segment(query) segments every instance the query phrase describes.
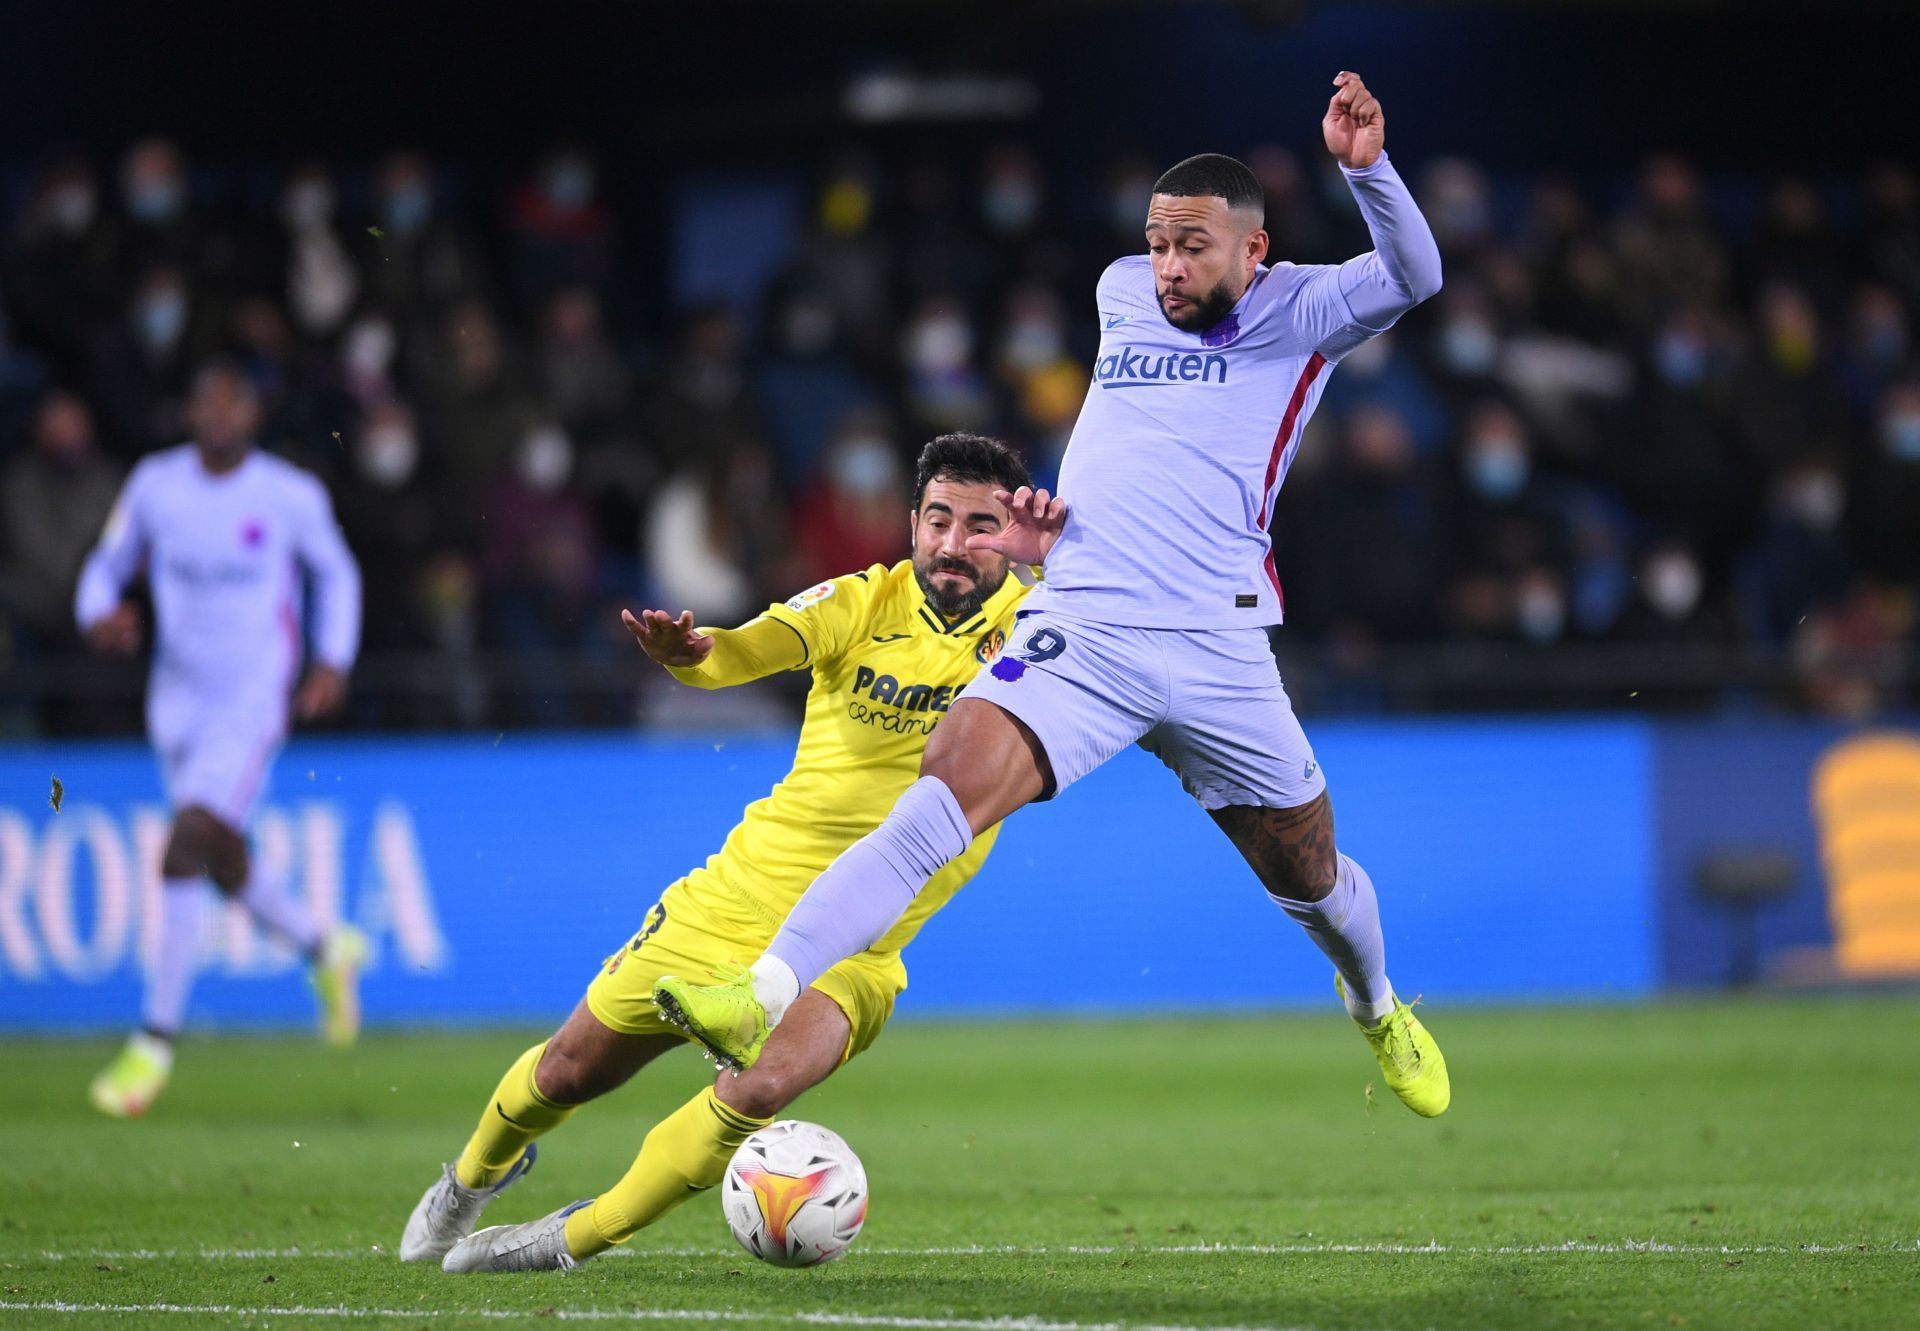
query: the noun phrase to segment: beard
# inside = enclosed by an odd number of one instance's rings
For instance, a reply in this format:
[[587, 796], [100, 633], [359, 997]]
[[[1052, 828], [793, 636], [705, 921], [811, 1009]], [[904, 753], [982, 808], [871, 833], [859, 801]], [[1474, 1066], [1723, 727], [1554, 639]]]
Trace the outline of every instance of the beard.
[[[913, 569], [916, 582], [931, 605], [947, 621], [958, 621], [971, 617], [1000, 589], [1005, 579], [1005, 571], [991, 580], [976, 566], [963, 561], [937, 558], [924, 565], [916, 561]], [[943, 571], [961, 573], [972, 580], [964, 590], [948, 585], [935, 584], [933, 575]]]
[[1157, 293], [1157, 300], [1167, 321], [1175, 327], [1188, 332], [1203, 332], [1221, 321], [1229, 312], [1242, 294], [1229, 291], [1227, 281], [1223, 280], [1203, 296], [1182, 295], [1182, 299], [1189, 301], [1186, 308], [1177, 315], [1166, 310], [1165, 301], [1169, 293], [1163, 289]]

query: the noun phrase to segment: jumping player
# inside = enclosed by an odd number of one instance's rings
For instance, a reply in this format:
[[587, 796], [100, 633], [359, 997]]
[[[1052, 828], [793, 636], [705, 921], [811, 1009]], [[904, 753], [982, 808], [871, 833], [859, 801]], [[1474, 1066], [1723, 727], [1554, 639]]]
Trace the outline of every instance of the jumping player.
[[[324, 716], [342, 704], [360, 633], [361, 579], [319, 480], [289, 463], [253, 450], [262, 412], [252, 383], [237, 365], [216, 360], [197, 373], [186, 410], [195, 442], [156, 452], [135, 466], [80, 577], [75, 598], [78, 624], [96, 650], [128, 654], [139, 650], [142, 626], [135, 606], [119, 598], [144, 566], [157, 618], [156, 653], [148, 688], [147, 723], [175, 814], [164, 856], [160, 939], [146, 981], [140, 1026], [114, 1061], [91, 1084], [90, 1099], [100, 1111], [123, 1119], [144, 1113], [167, 1083], [198, 959], [206, 878], [307, 959], [320, 1004], [323, 1030], [330, 1044], [351, 1044], [358, 1030], [357, 976], [367, 944], [351, 925], [327, 931], [250, 857], [245, 829], [293, 713], [302, 721]], [[302, 565], [315, 589], [312, 664], [294, 693], [301, 652], [298, 608]]]
[[968, 541], [1000, 535], [1008, 512], [994, 494], [1025, 489], [1027, 468], [1007, 445], [978, 436], [953, 433], [931, 441], [919, 457], [910, 522], [911, 559], [826, 581], [735, 630], [695, 629], [693, 617], [649, 610], [623, 619], [647, 655], [688, 685], [716, 689], [803, 667], [813, 674], [794, 766], [769, 796], [750, 805], [719, 853], [668, 888], [628, 943], [609, 958], [559, 1032], [522, 1054], [499, 1082], [463, 1152], [425, 1192], [406, 1225], [400, 1257], [462, 1272], [568, 1268], [625, 1240], [694, 1194], [717, 1184], [741, 1141], [875, 1040], [907, 982], [900, 952], [929, 916], [978, 870], [995, 838], [991, 826], [943, 867], [891, 927], [810, 978], [751, 1074], [721, 1077], [651, 1129], [628, 1173], [600, 1196], [531, 1222], [471, 1232], [482, 1209], [533, 1163], [533, 1140], [687, 1039], [658, 1016], [651, 992], [661, 974], [738, 965], [764, 948], [807, 885], [845, 848], [872, 830], [914, 778], [928, 737], [944, 727], [951, 700], [998, 651], [1026, 589], [1003, 555]]
[[1451, 1100], [1445, 1064], [1434, 1041], [1388, 982], [1375, 889], [1360, 864], [1337, 850], [1326, 782], [1279, 679], [1264, 630], [1283, 618], [1269, 532], [1277, 494], [1332, 365], [1440, 289], [1440, 257], [1428, 226], [1384, 153], [1384, 113], [1358, 75], [1342, 71], [1322, 121], [1324, 142], [1342, 168], [1376, 248], [1337, 266], [1268, 265], [1261, 188], [1243, 164], [1211, 153], [1180, 162], [1157, 181], [1145, 223], [1146, 254], [1117, 260], [1099, 281], [1100, 357], [1060, 475], [1069, 513], [1037, 509], [1025, 491], [1007, 496], [1012, 518], [1007, 531], [972, 544], [1027, 561], [1057, 532], [1045, 575], [1000, 660], [971, 684], [928, 746], [918, 779], [874, 833], [848, 849], [806, 893], [751, 971], [705, 985], [690, 971], [662, 978], [655, 995], [663, 1011], [729, 1065], [750, 1068], [799, 991], [826, 968], [882, 935], [934, 875], [986, 829], [1033, 800], [1049, 798], [1135, 742], [1162, 758], [1239, 849], [1267, 891], [1333, 962], [1346, 1006], [1373, 1048], [1387, 1083], [1415, 1113], [1438, 1116]]

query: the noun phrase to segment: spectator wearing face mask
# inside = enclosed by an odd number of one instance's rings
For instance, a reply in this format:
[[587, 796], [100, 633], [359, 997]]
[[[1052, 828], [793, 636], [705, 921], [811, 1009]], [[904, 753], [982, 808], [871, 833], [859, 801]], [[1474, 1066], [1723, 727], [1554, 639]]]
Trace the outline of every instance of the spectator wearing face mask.
[[49, 377], [48, 368], [42, 358], [16, 340], [12, 324], [4, 308], [0, 308], [0, 455], [8, 452], [21, 437], [27, 420], [47, 387]]
[[372, 228], [349, 233], [359, 258], [363, 288], [371, 304], [395, 319], [403, 330], [436, 319], [462, 299], [490, 300], [495, 294], [488, 263], [460, 220], [442, 209], [440, 181], [432, 164], [419, 153], [404, 151], [390, 154], [374, 173]]
[[631, 404], [632, 380], [626, 365], [606, 331], [599, 297], [587, 286], [569, 286], [556, 292], [542, 309], [536, 356], [536, 373], [540, 395], [559, 421], [576, 439], [592, 439], [625, 430]]
[[1510, 407], [1492, 399], [1478, 404], [1469, 415], [1457, 455], [1458, 473], [1447, 508], [1452, 566], [1457, 569], [1511, 576], [1535, 566], [1566, 567], [1569, 548], [1569, 497], [1565, 481], [1540, 474], [1525, 422]]
[[1520, 252], [1530, 267], [1534, 289], [1533, 318], [1548, 333], [1575, 338], [1593, 347], [1622, 351], [1627, 341], [1618, 302], [1619, 282], [1616, 259], [1597, 225], [1587, 200], [1573, 184], [1549, 179], [1534, 190], [1520, 238]]
[[109, 425], [109, 435], [129, 458], [181, 437], [181, 410], [191, 369], [208, 347], [208, 339], [184, 274], [177, 268], [161, 267], [144, 274], [119, 320], [100, 329], [94, 349], [91, 394]]
[[1854, 291], [1845, 340], [1834, 367], [1850, 410], [1863, 415], [1874, 413], [1885, 390], [1908, 371], [1912, 361], [1911, 327], [1906, 306], [1890, 288], [1879, 284], [1864, 284]]
[[362, 315], [347, 327], [339, 342], [334, 372], [336, 382], [347, 398], [363, 410], [375, 407], [398, 396], [399, 338], [393, 323], [383, 315], [370, 312]]
[[276, 208], [279, 225], [270, 262], [273, 270], [262, 287], [282, 294], [293, 325], [304, 338], [326, 340], [336, 337], [355, 308], [363, 285], [359, 270], [341, 235], [337, 186], [331, 173], [323, 164], [309, 163], [293, 171], [282, 190]]
[[[901, 215], [897, 224], [899, 252], [894, 266], [900, 278], [904, 296], [909, 304], [945, 295], [965, 301], [986, 297], [995, 289], [995, 259], [980, 227], [968, 213], [951, 166], [942, 159], [928, 158], [912, 162], [904, 172], [901, 193]], [[888, 344], [897, 340], [899, 321], [895, 321]]]
[[697, 312], [686, 322], [676, 350], [652, 383], [642, 410], [651, 440], [664, 471], [676, 472], [701, 459], [725, 456], [742, 449], [761, 447], [763, 431], [747, 377], [740, 326], [730, 311], [718, 305]]
[[1640, 371], [1640, 389], [1627, 425], [1600, 455], [1601, 475], [1615, 484], [1636, 513], [1657, 530], [1681, 535], [1702, 550], [1715, 569], [1724, 572], [1752, 519], [1761, 492], [1751, 462], [1743, 455], [1733, 420], [1732, 358], [1719, 325], [1703, 311], [1686, 307], [1669, 313], [1656, 331]]
[[1622, 642], [1646, 644], [1705, 644], [1725, 640], [1730, 628], [1710, 598], [1707, 574], [1696, 551], [1683, 539], [1663, 539], [1648, 546], [1635, 564], [1633, 596], [1616, 629], [1615, 637]]
[[1731, 262], [1726, 245], [1708, 215], [1698, 174], [1690, 164], [1669, 154], [1651, 158], [1642, 169], [1637, 197], [1613, 225], [1612, 242], [1620, 283], [1617, 297], [1623, 314], [1632, 327], [1645, 328], [1676, 303], [1713, 310], [1724, 303], [1730, 280]]
[[1920, 380], [1907, 379], [1889, 386], [1882, 396], [1860, 451], [1865, 455], [1857, 473], [1861, 479], [1854, 496], [1854, 520], [1851, 527], [1862, 567], [1886, 580], [1911, 586], [1920, 583]]
[[1838, 449], [1846, 437], [1845, 405], [1831, 372], [1823, 325], [1814, 304], [1804, 289], [1779, 283], [1762, 292], [1751, 348], [1735, 383], [1735, 416], [1746, 451], [1767, 471], [1779, 470], [1810, 448]]
[[153, 136], [135, 143], [123, 157], [119, 178], [119, 213], [111, 221], [116, 270], [122, 283], [131, 285], [152, 269], [165, 267], [179, 271], [185, 280], [196, 285], [222, 283], [231, 276], [231, 246], [213, 234], [204, 220], [196, 216], [185, 161], [178, 146], [168, 139]]
[[1454, 411], [1463, 411], [1467, 404], [1496, 390], [1501, 367], [1504, 340], [1491, 303], [1484, 290], [1471, 282], [1447, 284], [1438, 299], [1438, 318], [1427, 320], [1426, 364], [1430, 377]]
[[993, 413], [986, 378], [976, 360], [976, 335], [963, 307], [950, 298], [934, 297], [920, 304], [904, 335], [903, 346], [906, 400], [917, 431], [930, 434], [983, 427]]
[[461, 514], [470, 540], [477, 541], [485, 535], [483, 499], [494, 479], [506, 470], [520, 439], [521, 425], [533, 409], [511, 356], [506, 332], [490, 308], [478, 301], [465, 301], [450, 310], [441, 324], [441, 338], [427, 373], [429, 417], [440, 445], [440, 469], [448, 505]]
[[1765, 283], [1779, 282], [1806, 291], [1817, 308], [1830, 311], [1838, 307], [1843, 297], [1845, 247], [1832, 226], [1822, 196], [1808, 181], [1788, 178], [1773, 185], [1751, 243], [1747, 266], [1753, 278]]
[[0, 602], [44, 649], [75, 646], [71, 608], [78, 571], [112, 508], [122, 470], [103, 456], [96, 443], [92, 415], [82, 399], [62, 390], [44, 396], [33, 418], [30, 449], [14, 457], [0, 472]]
[[414, 413], [397, 399], [376, 405], [347, 439], [349, 462], [336, 488], [336, 509], [344, 535], [365, 568], [384, 571], [384, 575], [367, 578], [364, 590], [364, 635], [367, 646], [401, 649], [429, 646], [433, 641], [422, 607], [421, 573], [435, 551], [449, 544], [441, 538], [441, 505], [425, 460]]
[[1911, 305], [1920, 306], [1920, 181], [1911, 167], [1887, 161], [1870, 172], [1865, 183], [1865, 218], [1858, 250], [1869, 271]]
[[596, 535], [589, 505], [572, 486], [574, 443], [557, 423], [541, 420], [528, 426], [517, 442], [509, 469], [497, 479], [486, 500], [487, 536], [481, 561], [492, 639], [501, 646], [524, 651], [553, 651], [577, 648], [594, 639], [598, 565]]
[[560, 146], [549, 153], [534, 173], [514, 190], [508, 202], [508, 244], [516, 293], [523, 304], [534, 309], [564, 287], [604, 287], [613, 275], [615, 226], [611, 210], [600, 194], [600, 177], [594, 158], [577, 146]]
[[753, 395], [784, 481], [800, 488], [813, 483], [836, 425], [852, 411], [877, 401], [878, 391], [863, 379], [841, 347], [836, 308], [824, 291], [808, 286], [789, 287], [777, 304], [766, 353], [759, 358], [752, 375]]
[[844, 421], [824, 457], [819, 481], [805, 492], [796, 505], [793, 525], [796, 539], [808, 565], [807, 578], [817, 580], [833, 576], [832, 570], [861, 569], [890, 561], [899, 550], [901, 528], [910, 507], [901, 460], [882, 417], [862, 411]]
[[1294, 570], [1302, 593], [1289, 599], [1289, 620], [1351, 652], [1359, 645], [1394, 644], [1425, 640], [1438, 628], [1435, 548], [1442, 529], [1434, 490], [1404, 419], [1388, 405], [1358, 407], [1348, 419], [1335, 460], [1314, 479], [1310, 495], [1283, 501], [1276, 521], [1289, 556], [1283, 566]]
[[56, 160], [39, 176], [8, 240], [3, 271], [5, 302], [14, 322], [13, 337], [48, 357], [62, 376], [78, 376], [86, 370], [99, 324], [112, 318], [122, 299], [111, 236], [102, 221], [97, 187], [91, 167], [81, 158], [69, 157]]
[[1085, 362], [1075, 357], [1069, 348], [1067, 315], [1056, 291], [1036, 282], [1016, 287], [1009, 295], [994, 351], [994, 368], [1003, 404], [998, 414], [1011, 424], [1011, 434], [1022, 442], [1035, 471], [1034, 485], [1052, 487], [1086, 392], [1089, 376]]
[[1444, 449], [1453, 422], [1427, 376], [1398, 332], [1388, 332], [1368, 340], [1340, 361], [1340, 372], [1330, 379], [1322, 397], [1321, 412], [1343, 419], [1362, 407], [1386, 407], [1398, 416], [1421, 456], [1432, 457]]
[[1809, 454], [1789, 464], [1777, 474], [1770, 489], [1766, 513], [1749, 564], [1749, 593], [1755, 625], [1767, 641], [1786, 641], [1807, 615], [1839, 604], [1853, 582], [1854, 562], [1843, 521], [1847, 515], [1848, 498], [1844, 476], [1837, 464], [1825, 455]]

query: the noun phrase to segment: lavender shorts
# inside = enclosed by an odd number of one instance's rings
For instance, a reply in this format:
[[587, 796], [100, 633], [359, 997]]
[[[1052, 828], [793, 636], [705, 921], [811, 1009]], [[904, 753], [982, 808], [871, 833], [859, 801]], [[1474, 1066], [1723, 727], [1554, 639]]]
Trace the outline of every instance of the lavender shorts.
[[1121, 626], [1082, 620], [1050, 611], [1022, 614], [1000, 656], [961, 695], [991, 702], [1023, 721], [1039, 739], [1050, 761], [1057, 794], [1135, 742], [1157, 756], [1178, 775], [1187, 791], [1207, 810], [1237, 805], [1289, 808], [1310, 802], [1325, 790], [1325, 779], [1290, 704], [1263, 628], [1240, 628], [1194, 631]]

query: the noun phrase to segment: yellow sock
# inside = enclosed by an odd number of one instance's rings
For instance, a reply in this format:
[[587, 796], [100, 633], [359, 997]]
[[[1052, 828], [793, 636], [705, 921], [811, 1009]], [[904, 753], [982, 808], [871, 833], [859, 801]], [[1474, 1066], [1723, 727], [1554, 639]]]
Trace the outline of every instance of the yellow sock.
[[455, 1166], [459, 1182], [470, 1188], [489, 1187], [498, 1182], [522, 1155], [528, 1143], [567, 1119], [576, 1107], [558, 1104], [539, 1094], [533, 1075], [548, 1042], [543, 1042], [524, 1052], [503, 1077]]
[[748, 1117], [720, 1102], [709, 1086], [650, 1130], [633, 1165], [618, 1183], [566, 1220], [567, 1247], [574, 1259], [583, 1259], [624, 1241], [695, 1194], [719, 1183], [734, 1152], [747, 1137], [774, 1120]]

